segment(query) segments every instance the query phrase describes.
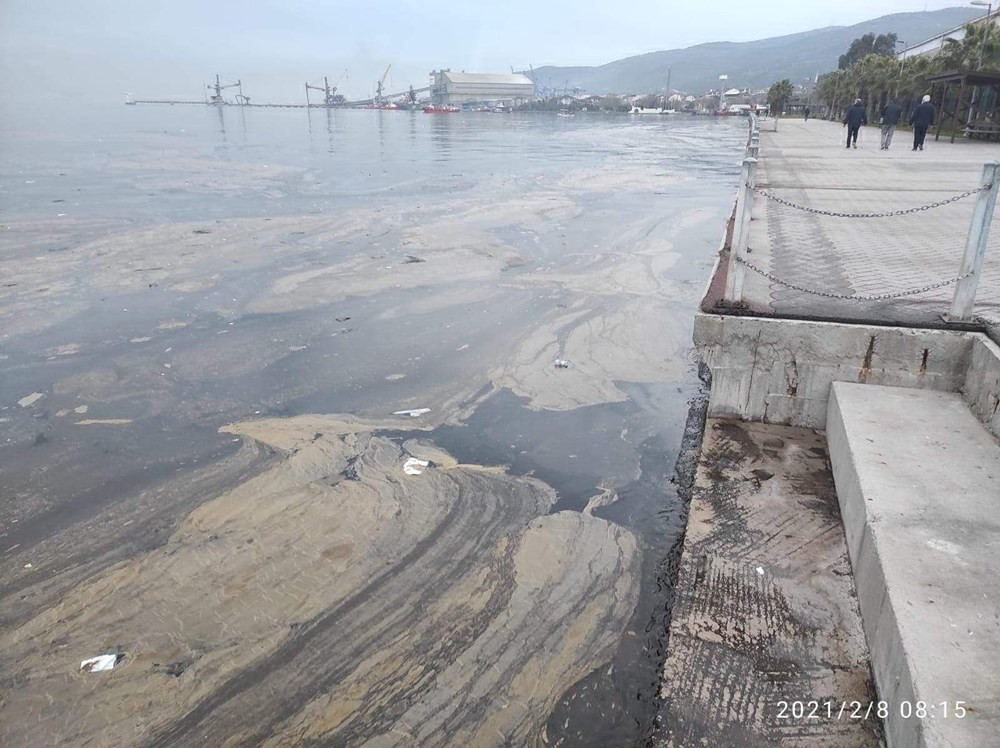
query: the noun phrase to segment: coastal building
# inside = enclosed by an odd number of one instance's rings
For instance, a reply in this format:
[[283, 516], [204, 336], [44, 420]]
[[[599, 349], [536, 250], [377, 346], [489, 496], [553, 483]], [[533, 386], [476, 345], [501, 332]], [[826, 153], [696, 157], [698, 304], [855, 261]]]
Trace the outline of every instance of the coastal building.
[[[905, 48], [896, 54], [896, 60], [903, 60], [937, 53], [942, 50], [948, 40], [961, 41], [965, 36], [965, 25], [962, 25]], [[988, 23], [994, 26], [1000, 25], [1000, 7], [998, 9], [971, 22], [975, 24]]]
[[433, 104], [438, 106], [457, 105], [474, 102], [486, 102], [514, 104], [532, 99], [535, 93], [535, 86], [531, 79], [522, 74], [458, 73], [447, 70], [439, 70], [430, 72], [430, 93]]

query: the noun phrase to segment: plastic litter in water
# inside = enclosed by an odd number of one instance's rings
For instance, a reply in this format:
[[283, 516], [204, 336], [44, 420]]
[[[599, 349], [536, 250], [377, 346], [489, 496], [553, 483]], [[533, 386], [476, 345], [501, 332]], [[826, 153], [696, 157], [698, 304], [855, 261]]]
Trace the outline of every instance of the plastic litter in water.
[[420, 409], [403, 410], [394, 412], [393, 415], [398, 415], [414, 417], [418, 417], [427, 413], [432, 409], [429, 408], [418, 408]]
[[99, 672], [111, 670], [117, 663], [120, 656], [116, 654], [103, 654], [82, 661], [80, 667], [80, 672]]
[[765, 574], [764, 569], [761, 567], [759, 565], [756, 569], [757, 573], [762, 576]]
[[404, 464], [404, 472], [408, 475], [419, 475], [423, 473], [423, 468], [427, 468], [430, 464], [428, 461], [410, 457]]
[[568, 360], [561, 359], [557, 359], [554, 363], [556, 368], [569, 368], [570, 364]]

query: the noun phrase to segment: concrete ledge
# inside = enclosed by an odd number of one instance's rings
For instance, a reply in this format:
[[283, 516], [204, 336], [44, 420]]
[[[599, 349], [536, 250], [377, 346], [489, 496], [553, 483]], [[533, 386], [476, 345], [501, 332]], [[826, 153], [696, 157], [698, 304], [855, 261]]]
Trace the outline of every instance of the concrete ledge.
[[843, 381], [959, 392], [965, 387], [975, 340], [986, 338], [975, 333], [733, 316], [699, 313], [695, 317], [693, 341], [702, 359], [711, 369], [713, 378], [709, 408], [709, 417], [731, 418], [821, 429], [825, 427], [831, 383]]
[[[1000, 446], [973, 415], [960, 394], [834, 382], [827, 421], [827, 439], [864, 628], [880, 699], [890, 703], [886, 729], [889, 745], [965, 746], [996, 745], [1000, 729]], [[927, 702], [929, 711], [924, 720], [905, 713], [917, 701]], [[963, 702], [965, 717], [959, 720], [957, 702]]]
[[994, 436], [1000, 437], [1000, 347], [985, 336], [976, 336], [973, 346], [963, 393], [972, 411], [986, 426]]

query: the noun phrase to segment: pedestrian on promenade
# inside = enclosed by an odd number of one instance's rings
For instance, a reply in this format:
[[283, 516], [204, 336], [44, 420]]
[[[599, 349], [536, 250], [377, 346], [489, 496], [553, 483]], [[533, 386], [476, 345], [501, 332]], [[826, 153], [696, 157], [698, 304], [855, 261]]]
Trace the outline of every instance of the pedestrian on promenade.
[[868, 124], [866, 108], [862, 105], [862, 101], [859, 97], [847, 112], [844, 120], [844, 124], [847, 129], [847, 142], [846, 146], [848, 149], [852, 147], [857, 148], [857, 138], [861, 126]]
[[809, 116], [810, 118], [811, 111], [809, 106], [804, 107], [804, 120], [808, 122]]
[[890, 148], [893, 136], [902, 114], [902, 108], [897, 100], [893, 100], [883, 109], [881, 124], [881, 150], [887, 150]]
[[913, 151], [923, 150], [924, 142], [927, 131], [935, 122], [936, 116], [936, 111], [934, 106], [930, 102], [930, 95], [925, 95], [922, 100], [921, 104], [917, 106], [911, 116], [910, 121], [914, 129], [914, 138]]

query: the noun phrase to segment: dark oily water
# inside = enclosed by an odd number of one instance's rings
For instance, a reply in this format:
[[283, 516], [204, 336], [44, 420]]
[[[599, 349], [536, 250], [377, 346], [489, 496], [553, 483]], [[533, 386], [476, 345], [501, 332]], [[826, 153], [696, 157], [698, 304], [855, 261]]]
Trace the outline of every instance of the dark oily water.
[[[0, 137], [0, 573], [0, 657], [9, 708], [0, 730], [3, 744], [104, 741], [166, 745], [274, 741], [299, 743], [624, 745], [643, 741], [653, 727], [669, 606], [669, 582], [686, 509], [673, 479], [677, 458], [698, 427], [688, 410], [701, 391], [690, 346], [691, 319], [732, 202], [743, 123], [690, 118], [465, 114], [125, 106], [108, 110], [4, 112]], [[112, 672], [81, 673], [82, 659], [120, 653]]]

